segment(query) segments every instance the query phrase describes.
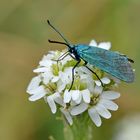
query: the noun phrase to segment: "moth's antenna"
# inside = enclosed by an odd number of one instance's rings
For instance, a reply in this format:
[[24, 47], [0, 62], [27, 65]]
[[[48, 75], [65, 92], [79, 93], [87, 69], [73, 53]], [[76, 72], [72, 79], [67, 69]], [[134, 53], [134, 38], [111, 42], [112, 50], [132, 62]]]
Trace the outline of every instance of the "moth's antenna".
[[50, 26], [62, 37], [67, 44], [68, 47], [71, 48], [71, 46], [69, 42], [67, 41], [63, 35], [64, 34], [62, 34], [51, 24], [49, 20], [47, 20], [49, 26]]

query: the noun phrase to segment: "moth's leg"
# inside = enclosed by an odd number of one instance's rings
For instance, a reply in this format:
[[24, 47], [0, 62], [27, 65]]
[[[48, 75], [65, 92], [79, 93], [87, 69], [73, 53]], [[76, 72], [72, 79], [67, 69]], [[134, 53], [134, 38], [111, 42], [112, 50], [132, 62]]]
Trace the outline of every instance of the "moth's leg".
[[53, 60], [58, 62], [57, 63], [62, 60], [67, 56], [69, 55], [70, 56], [74, 59], [77, 59], [72, 55], [71, 54], [68, 50], [67, 52], [66, 52], [57, 59], [59, 60]]
[[87, 66], [87, 63], [86, 60], [84, 66], [90, 71], [94, 74], [95, 74], [95, 75], [101, 83], [102, 87], [104, 87], [104, 85], [100, 78], [99, 77], [96, 73], [97, 72], [95, 72]]
[[81, 61], [82, 60], [79, 60], [72, 69], [72, 82], [70, 87], [69, 90], [70, 91], [73, 85], [74, 81], [74, 71], [75, 69]]
[[52, 59], [53, 61], [57, 61], [57, 63], [62, 60], [68, 55], [69, 55], [69, 51], [66, 52], [62, 55], [56, 60]]
[[61, 61], [62, 60], [67, 56], [69, 55], [69, 51], [65, 52], [64, 54], [59, 57], [57, 61]]
[[70, 56], [74, 59], [76, 60], [76, 59], [70, 52], [69, 55]]

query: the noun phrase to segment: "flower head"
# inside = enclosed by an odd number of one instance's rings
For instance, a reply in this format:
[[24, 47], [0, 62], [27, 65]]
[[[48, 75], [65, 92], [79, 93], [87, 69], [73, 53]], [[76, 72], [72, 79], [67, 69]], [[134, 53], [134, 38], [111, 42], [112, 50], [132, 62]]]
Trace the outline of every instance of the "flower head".
[[[72, 67], [76, 64], [76, 60], [73, 59], [69, 56], [65, 57], [62, 61], [58, 62], [53, 60], [56, 60], [65, 53], [65, 50], [61, 52], [59, 51], [52, 51], [48, 54], [44, 56], [42, 60], [39, 63], [39, 67], [32, 71], [38, 74], [32, 79], [27, 89], [27, 93], [31, 95], [29, 98], [30, 101], [35, 101], [39, 99], [44, 98], [45, 102], [50, 106], [52, 113], [56, 113], [58, 107], [66, 118], [70, 125], [74, 124], [73, 123], [73, 117], [77, 115], [82, 115], [83, 112], [87, 112], [92, 120], [98, 128], [101, 124], [101, 117], [108, 119], [112, 116], [109, 110], [116, 111], [118, 108], [117, 104], [111, 101], [118, 98], [120, 94], [116, 92], [111, 90], [116, 84], [116, 80], [112, 77], [109, 76], [100, 70], [96, 68], [91, 65], [88, 65], [91, 69], [95, 71], [101, 80], [104, 85], [103, 88], [99, 79], [90, 71], [84, 66], [82, 61], [76, 68], [74, 74], [74, 82], [71, 90], [69, 91], [72, 81]], [[91, 46], [104, 48], [105, 49], [110, 49], [111, 45], [109, 42], [105, 43], [105, 42], [98, 44], [93, 40], [88, 44]]]

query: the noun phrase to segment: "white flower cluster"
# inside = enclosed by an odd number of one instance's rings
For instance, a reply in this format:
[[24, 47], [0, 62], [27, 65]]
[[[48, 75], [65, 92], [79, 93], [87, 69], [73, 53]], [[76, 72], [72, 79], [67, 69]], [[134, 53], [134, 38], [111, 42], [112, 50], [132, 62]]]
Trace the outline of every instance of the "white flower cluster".
[[[72, 81], [72, 68], [77, 62], [69, 56], [65, 57], [62, 61], [59, 62], [53, 61], [58, 59], [64, 52], [55, 51], [51, 51], [49, 54], [45, 55], [39, 63], [39, 67], [32, 71], [38, 75], [32, 79], [27, 89], [27, 93], [31, 95], [29, 98], [30, 101], [35, 101], [39, 99], [44, 98], [45, 102], [50, 106], [52, 113], [56, 113], [58, 107], [66, 118], [69, 124], [72, 125], [74, 116], [79, 115], [86, 111], [89, 115], [91, 119], [97, 127], [101, 126], [102, 120], [101, 122], [101, 117], [108, 119], [112, 116], [109, 110], [114, 111], [118, 110], [118, 105], [111, 100], [119, 98], [120, 94], [114, 91], [109, 90], [116, 85], [116, 81], [114, 78], [110, 77], [103, 72], [96, 68], [93, 68], [93, 66], [89, 65], [88, 66], [95, 71], [105, 85], [106, 86], [102, 87], [100, 82], [93, 73], [92, 73], [85, 67], [84, 67], [82, 61], [77, 68], [76, 66], [75, 73], [73, 88], [69, 91], [70, 86]], [[106, 49], [110, 49], [111, 45], [109, 42], [103, 42], [98, 45], [93, 39], [89, 45], [91, 46], [98, 47]]]

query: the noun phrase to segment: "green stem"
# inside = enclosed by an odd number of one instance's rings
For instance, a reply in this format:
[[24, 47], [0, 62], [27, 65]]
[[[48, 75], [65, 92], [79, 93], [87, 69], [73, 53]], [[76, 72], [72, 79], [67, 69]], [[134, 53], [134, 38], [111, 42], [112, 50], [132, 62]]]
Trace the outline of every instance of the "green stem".
[[77, 116], [75, 116], [73, 121], [74, 121], [72, 126], [68, 126], [70, 125], [65, 121], [64, 122], [64, 139], [67, 140], [93, 140], [93, 129], [92, 125], [93, 125], [89, 120], [89, 116], [88, 118], [87, 113], [84, 113], [84, 114]]

